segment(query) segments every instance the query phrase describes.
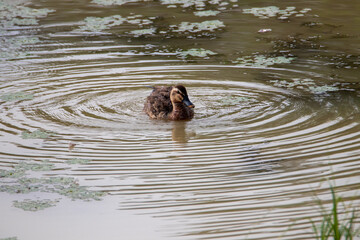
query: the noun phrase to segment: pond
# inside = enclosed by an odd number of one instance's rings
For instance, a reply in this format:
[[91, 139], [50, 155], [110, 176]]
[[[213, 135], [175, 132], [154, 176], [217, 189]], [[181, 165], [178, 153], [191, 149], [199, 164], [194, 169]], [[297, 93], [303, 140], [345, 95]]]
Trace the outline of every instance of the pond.
[[[360, 14], [360, 2], [351, 0], [286, 1], [256, 0], [62, 0], [0, 0], [0, 205], [2, 216], [0, 231], [0, 239], [130, 239], [134, 240], [239, 239], [314, 239], [311, 221], [319, 222], [321, 218], [319, 200], [328, 208], [331, 203], [330, 184], [343, 200], [342, 217], [359, 205], [360, 173]], [[143, 111], [144, 103], [151, 90], [148, 86], [178, 84], [186, 86], [190, 99], [195, 105], [195, 117], [189, 121], [151, 120]]]

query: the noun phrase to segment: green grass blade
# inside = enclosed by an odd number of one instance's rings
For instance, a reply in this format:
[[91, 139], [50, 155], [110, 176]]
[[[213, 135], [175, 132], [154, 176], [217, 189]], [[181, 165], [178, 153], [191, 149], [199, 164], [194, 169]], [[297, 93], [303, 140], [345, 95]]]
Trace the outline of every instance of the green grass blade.
[[330, 186], [331, 193], [332, 197], [332, 206], [333, 204], [332, 215], [333, 221], [331, 222], [333, 234], [334, 236], [334, 240], [341, 240], [341, 237], [339, 224], [337, 208], [339, 200], [336, 195], [335, 192], [335, 191], [333, 186]]

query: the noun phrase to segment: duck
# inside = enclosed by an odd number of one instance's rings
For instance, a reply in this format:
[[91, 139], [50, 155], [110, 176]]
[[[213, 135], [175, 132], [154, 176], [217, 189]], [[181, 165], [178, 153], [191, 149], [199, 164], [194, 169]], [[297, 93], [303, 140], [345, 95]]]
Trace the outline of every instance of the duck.
[[192, 119], [194, 115], [194, 111], [193, 109], [195, 106], [189, 99], [186, 88], [182, 85], [178, 85], [174, 86], [152, 86], [153, 91], [146, 99], [143, 110], [151, 119], [175, 120], [188, 120]]

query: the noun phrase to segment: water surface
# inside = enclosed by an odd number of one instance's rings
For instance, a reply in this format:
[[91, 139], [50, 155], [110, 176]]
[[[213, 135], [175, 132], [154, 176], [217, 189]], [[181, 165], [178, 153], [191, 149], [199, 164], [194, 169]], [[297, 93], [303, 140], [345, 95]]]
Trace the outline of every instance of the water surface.
[[[359, 206], [360, 121], [359, 80], [360, 52], [358, 3], [353, 1], [251, 1], [90, 1], [4, 1], [0, 1], [0, 59], [0, 141], [1, 157], [0, 188], [2, 216], [0, 238], [13, 237], [20, 239], [203, 239], [313, 239], [310, 220], [321, 220], [317, 199], [322, 199], [326, 206], [331, 198], [329, 184], [333, 184], [347, 206]], [[171, 122], [151, 120], [142, 111], [144, 101], [151, 90], [145, 86], [184, 84], [195, 107], [195, 117], [190, 121]], [[46, 201], [51, 205], [37, 211], [16, 207], [15, 202], [26, 203], [26, 199], [37, 202]]]

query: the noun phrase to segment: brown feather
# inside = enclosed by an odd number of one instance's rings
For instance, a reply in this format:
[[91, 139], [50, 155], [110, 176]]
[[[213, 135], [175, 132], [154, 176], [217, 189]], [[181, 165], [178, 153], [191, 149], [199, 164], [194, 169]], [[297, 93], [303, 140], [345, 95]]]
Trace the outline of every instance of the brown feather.
[[[144, 105], [144, 111], [150, 118], [157, 119], [165, 119], [174, 120], [191, 119], [193, 116], [193, 110], [185, 106], [185, 104], [181, 103], [179, 110], [181, 111], [173, 112], [173, 105], [170, 98], [170, 94], [173, 87], [171, 86], [157, 86], [153, 88], [152, 93], [148, 96]], [[187, 94], [185, 87], [179, 84], [176, 88], [178, 88], [184, 95], [188, 95]]]

